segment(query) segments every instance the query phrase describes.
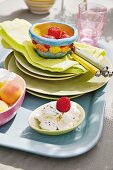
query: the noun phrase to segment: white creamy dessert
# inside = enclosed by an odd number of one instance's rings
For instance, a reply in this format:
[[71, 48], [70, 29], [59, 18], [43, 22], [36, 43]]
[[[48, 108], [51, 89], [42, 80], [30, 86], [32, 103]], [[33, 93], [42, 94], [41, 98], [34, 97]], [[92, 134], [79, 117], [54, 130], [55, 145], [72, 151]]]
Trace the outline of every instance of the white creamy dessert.
[[63, 130], [68, 129], [76, 125], [77, 121], [78, 122], [80, 118], [80, 111], [77, 107], [77, 104], [76, 103], [71, 101], [70, 104], [70, 109], [66, 112], [61, 112], [57, 110], [56, 105], [56, 100], [55, 102], [51, 102], [47, 104], [43, 105], [43, 107], [39, 108], [41, 109], [37, 111], [39, 112], [35, 114], [35, 119], [38, 119], [40, 123], [39, 126], [43, 129], [52, 131], [57, 130]]

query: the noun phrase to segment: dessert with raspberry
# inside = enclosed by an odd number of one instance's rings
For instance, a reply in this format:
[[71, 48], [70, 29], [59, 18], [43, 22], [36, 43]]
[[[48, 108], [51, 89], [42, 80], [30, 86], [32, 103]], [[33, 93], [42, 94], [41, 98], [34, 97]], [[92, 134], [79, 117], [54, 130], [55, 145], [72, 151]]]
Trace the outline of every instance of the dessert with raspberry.
[[62, 97], [57, 100], [58, 101], [50, 102], [48, 103], [40, 107], [40, 108], [36, 114], [35, 115], [35, 119], [38, 119], [40, 128], [46, 130], [52, 131], [57, 130], [65, 130], [73, 127], [78, 123], [76, 122], [80, 121], [82, 112], [81, 112], [80, 108], [79, 108], [77, 103], [70, 101], [71, 100], [67, 97]]

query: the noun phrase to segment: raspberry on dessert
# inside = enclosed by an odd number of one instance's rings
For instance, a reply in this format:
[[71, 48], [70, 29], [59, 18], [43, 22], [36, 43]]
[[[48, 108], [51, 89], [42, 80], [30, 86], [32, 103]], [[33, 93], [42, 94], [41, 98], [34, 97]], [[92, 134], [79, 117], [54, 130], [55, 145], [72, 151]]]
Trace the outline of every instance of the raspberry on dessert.
[[57, 39], [59, 39], [61, 36], [61, 29], [58, 27], [52, 27], [48, 29], [48, 35], [53, 36]]
[[66, 112], [70, 110], [71, 104], [71, 102], [69, 98], [67, 97], [62, 97], [58, 99], [56, 103], [56, 107], [58, 111], [62, 112]]
[[55, 37], [51, 35], [45, 35], [42, 37], [46, 38], [55, 39]]

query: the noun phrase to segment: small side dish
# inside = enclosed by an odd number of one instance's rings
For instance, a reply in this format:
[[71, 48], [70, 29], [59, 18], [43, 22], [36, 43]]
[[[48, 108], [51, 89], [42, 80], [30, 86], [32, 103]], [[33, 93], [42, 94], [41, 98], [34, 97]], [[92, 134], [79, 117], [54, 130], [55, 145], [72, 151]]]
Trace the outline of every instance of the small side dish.
[[77, 38], [78, 33], [76, 28], [64, 23], [56, 22], [47, 22], [45, 23], [40, 23], [32, 25], [29, 31], [32, 42], [36, 51], [41, 57], [48, 58], [60, 58], [64, 56], [73, 48], [74, 48], [74, 44], [73, 43]]
[[46, 134], [49, 135], [58, 135], [63, 134], [69, 132], [73, 130], [79, 125], [82, 123], [85, 117], [85, 112], [83, 108], [78, 104], [74, 102], [70, 101], [71, 100], [67, 97], [61, 97], [56, 101], [50, 102], [41, 106], [32, 112], [29, 118], [29, 124], [32, 128], [40, 133]]
[[16, 113], [17, 110], [21, 105], [24, 99], [26, 84], [25, 86], [25, 81], [19, 76], [14, 73], [4, 69], [0, 69], [0, 125], [2, 125], [6, 123], [13, 118]]

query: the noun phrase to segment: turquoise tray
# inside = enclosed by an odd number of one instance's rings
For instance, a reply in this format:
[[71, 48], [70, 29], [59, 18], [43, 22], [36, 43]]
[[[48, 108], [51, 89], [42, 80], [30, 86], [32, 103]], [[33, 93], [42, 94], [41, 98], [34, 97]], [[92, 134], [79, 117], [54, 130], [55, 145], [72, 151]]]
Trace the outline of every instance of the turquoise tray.
[[[86, 115], [84, 122], [75, 130], [67, 134], [59, 136], [49, 136], [40, 134], [31, 129], [28, 124], [28, 118], [32, 110], [33, 110], [39, 106], [46, 103], [50, 101], [51, 100], [42, 99], [31, 95], [26, 93], [26, 97], [21, 108], [17, 111], [17, 115], [11, 121], [4, 125], [0, 127], [0, 146], [16, 149], [45, 156], [59, 158], [67, 158], [77, 156], [82, 154], [88, 151], [95, 146], [99, 139], [101, 135], [103, 127], [104, 114], [105, 102], [105, 98], [104, 100], [106, 89], [107, 89], [105, 86], [100, 89], [91, 93], [86, 94], [80, 97], [74, 99], [72, 100], [78, 103], [85, 109]], [[6, 54], [7, 56], [8, 51], [1, 49], [1, 61], [2, 61]], [[112, 52], [108, 49], [107, 55], [112, 57]], [[2, 62], [1, 63], [1, 68], [2, 66]]]
[[28, 124], [28, 118], [32, 110], [44, 103], [48, 102], [48, 100], [46, 100], [32, 96], [27, 94], [24, 102], [21, 108], [19, 109], [15, 118], [5, 125], [1, 126], [0, 129], [0, 146], [3, 146], [24, 151], [51, 157], [63, 158], [76, 156], [82, 154], [86, 152], [95, 146], [101, 135], [102, 130], [103, 126], [104, 108], [105, 105], [104, 96], [105, 91], [103, 87], [101, 89], [95, 92], [85, 95], [73, 100], [79, 103], [85, 109], [86, 115], [85, 121], [75, 130], [67, 134], [59, 136], [49, 136], [40, 134], [31, 129]]

